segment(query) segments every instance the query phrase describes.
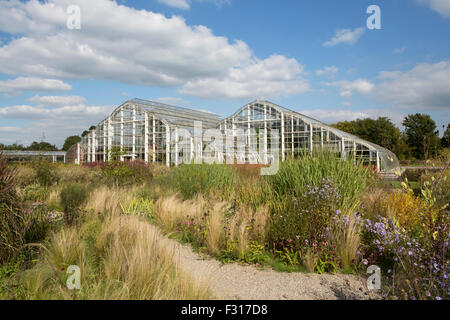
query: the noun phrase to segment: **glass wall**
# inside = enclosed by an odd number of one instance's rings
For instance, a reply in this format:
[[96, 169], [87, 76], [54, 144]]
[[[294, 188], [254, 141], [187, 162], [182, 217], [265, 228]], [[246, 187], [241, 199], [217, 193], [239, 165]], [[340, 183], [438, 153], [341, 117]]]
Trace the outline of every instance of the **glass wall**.
[[[163, 163], [167, 165], [178, 164], [186, 153], [193, 155], [195, 149], [193, 139], [194, 121], [202, 121], [203, 129], [218, 128], [223, 135], [223, 150], [217, 153], [218, 160], [240, 161], [268, 164], [268, 157], [271, 152], [272, 132], [278, 132], [280, 157], [282, 161], [290, 157], [298, 157], [308, 152], [333, 151], [340, 158], [352, 158], [363, 161], [365, 165], [384, 171], [391, 171], [397, 168], [399, 164], [395, 154], [386, 149], [334, 128], [309, 117], [266, 101], [256, 101], [243, 107], [230, 117], [221, 120], [216, 114], [176, 107], [148, 101], [135, 99], [124, 103], [87, 135], [83, 138], [80, 146], [82, 162], [100, 162], [110, 160], [113, 147], [121, 151], [121, 161], [139, 160]], [[212, 142], [209, 136], [204, 142], [204, 137], [199, 141], [201, 153], [211, 152], [207, 145]], [[245, 150], [238, 150], [237, 143], [238, 139], [246, 145]], [[226, 147], [226, 141], [234, 141], [233, 145]], [[189, 132], [189, 139], [185, 137], [184, 132]]]

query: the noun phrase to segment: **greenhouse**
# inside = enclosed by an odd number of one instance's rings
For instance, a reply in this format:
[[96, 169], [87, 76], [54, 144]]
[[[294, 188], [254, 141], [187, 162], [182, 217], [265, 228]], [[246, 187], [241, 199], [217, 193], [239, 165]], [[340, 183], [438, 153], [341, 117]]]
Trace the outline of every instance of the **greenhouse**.
[[124, 161], [143, 160], [141, 161], [163, 163], [167, 166], [213, 158], [219, 163], [251, 163], [270, 164], [276, 155], [282, 161], [292, 157], [298, 157], [307, 152], [331, 151], [341, 158], [346, 159], [350, 157], [363, 161], [365, 165], [374, 167], [377, 171], [392, 172], [399, 166], [398, 159], [391, 151], [325, 124], [317, 120], [267, 101], [254, 101], [242, 107], [234, 114], [225, 118], [210, 112], [188, 109], [146, 100], [134, 99], [123, 103], [109, 116], [83, 137], [82, 141], [77, 147], [77, 163], [104, 162], [112, 159], [112, 150], [120, 150], [120, 159]]

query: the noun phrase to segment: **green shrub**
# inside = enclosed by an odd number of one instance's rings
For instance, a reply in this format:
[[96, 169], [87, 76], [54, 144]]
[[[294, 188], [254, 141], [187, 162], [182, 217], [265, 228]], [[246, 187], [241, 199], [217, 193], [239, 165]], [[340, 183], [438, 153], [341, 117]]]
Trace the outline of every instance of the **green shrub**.
[[104, 174], [107, 179], [112, 183], [117, 186], [122, 186], [127, 183], [126, 182], [130, 180], [131, 174], [132, 173], [130, 168], [124, 163], [120, 162], [109, 162], [103, 171]]
[[180, 191], [185, 199], [189, 199], [200, 193], [203, 194], [216, 196], [222, 199], [228, 199], [232, 196], [236, 183], [236, 174], [234, 170], [228, 166], [215, 164], [193, 164], [189, 165], [183, 165], [175, 169], [172, 176], [172, 184], [177, 191]]
[[154, 212], [155, 208], [154, 203], [153, 201], [148, 199], [149, 198], [133, 198], [131, 202], [127, 205], [123, 206], [122, 204], [121, 206], [122, 212], [125, 214], [130, 215], [134, 215], [141, 216], [149, 220], [154, 218]]
[[58, 178], [55, 172], [54, 167], [52, 163], [48, 161], [43, 159], [39, 159], [33, 163], [33, 167], [36, 173], [36, 177], [38, 182], [41, 186], [48, 187], [58, 182]]
[[67, 186], [61, 190], [60, 196], [61, 204], [63, 207], [65, 215], [64, 214], [65, 219], [68, 224], [72, 224], [77, 216], [80, 212], [80, 208], [84, 205], [88, 198], [89, 193], [87, 187], [81, 184], [73, 184]]
[[25, 223], [22, 210], [16, 206], [10, 205], [4, 203], [0, 203], [0, 264], [6, 262], [10, 259], [14, 257], [21, 249], [24, 243], [24, 235]]
[[25, 224], [24, 239], [25, 243], [35, 243], [44, 240], [48, 234], [51, 227], [49, 219], [49, 214], [48, 209], [45, 204], [41, 203], [34, 203], [27, 211], [25, 219]]
[[16, 180], [18, 186], [23, 187], [36, 183], [37, 183], [37, 178], [35, 170], [31, 167], [29, 166], [21, 165], [17, 167], [17, 176]]
[[343, 160], [339, 159], [332, 153], [320, 153], [322, 154], [311, 155], [307, 154], [300, 158], [296, 159], [289, 159], [281, 164], [279, 171], [276, 175], [267, 177], [273, 189], [273, 190], [280, 200], [288, 198], [296, 198], [302, 195], [308, 186], [319, 186], [324, 179], [330, 180], [336, 182], [336, 186], [340, 196], [340, 208], [345, 211], [351, 210], [358, 204], [360, 196], [370, 181], [370, 174], [368, 170], [364, 168], [361, 162], [355, 162], [354, 159]]
[[[28, 208], [23, 205], [21, 200], [16, 191], [16, 168], [8, 167], [6, 159], [2, 158], [0, 153], [0, 263], [4, 263], [18, 256], [26, 244], [43, 240], [46, 236], [50, 227], [48, 219], [48, 209], [41, 203], [37, 202]], [[44, 188], [37, 186], [41, 189]]]
[[22, 197], [24, 201], [43, 202], [44, 202], [48, 195], [48, 193], [47, 189], [39, 184], [32, 184], [26, 186], [22, 189], [21, 190]]
[[101, 183], [104, 178], [103, 173], [100, 168], [90, 168], [83, 166], [76, 165], [70, 164], [60, 165], [55, 168], [55, 172], [58, 178], [58, 184], [65, 185], [75, 183]]
[[6, 262], [17, 254], [24, 244], [24, 239], [23, 235], [25, 227], [25, 223], [24, 216], [19, 197], [16, 192], [16, 182], [15, 178], [17, 173], [16, 169], [8, 166], [6, 158], [3, 158], [0, 152], [0, 263]]

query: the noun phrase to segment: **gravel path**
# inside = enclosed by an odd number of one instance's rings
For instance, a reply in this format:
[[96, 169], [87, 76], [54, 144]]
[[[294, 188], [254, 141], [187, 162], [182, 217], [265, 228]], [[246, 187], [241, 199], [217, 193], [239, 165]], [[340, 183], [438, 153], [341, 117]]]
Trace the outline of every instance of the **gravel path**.
[[225, 265], [212, 258], [204, 258], [192, 251], [190, 246], [181, 244], [173, 239], [181, 268], [195, 279], [199, 281], [208, 281], [213, 294], [217, 299], [246, 300], [346, 300], [377, 298], [366, 289], [365, 279], [352, 275], [342, 275], [294, 273], [287, 273], [277, 272], [271, 269], [263, 269], [252, 266], [245, 266], [234, 263]]

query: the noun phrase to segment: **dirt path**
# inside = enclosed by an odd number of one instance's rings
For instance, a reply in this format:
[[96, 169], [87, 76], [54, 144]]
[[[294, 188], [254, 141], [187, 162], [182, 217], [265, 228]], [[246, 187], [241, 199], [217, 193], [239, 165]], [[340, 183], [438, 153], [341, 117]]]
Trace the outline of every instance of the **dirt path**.
[[206, 280], [210, 283], [212, 293], [218, 299], [243, 300], [311, 300], [324, 299], [329, 300], [352, 299], [369, 299], [371, 295], [366, 289], [365, 279], [352, 275], [326, 275], [298, 273], [282, 273], [267, 269], [262, 270], [254, 266], [245, 266], [234, 263], [224, 265], [215, 259], [203, 258], [192, 250], [189, 245], [183, 245], [172, 239], [174, 243], [181, 268], [199, 281]]

